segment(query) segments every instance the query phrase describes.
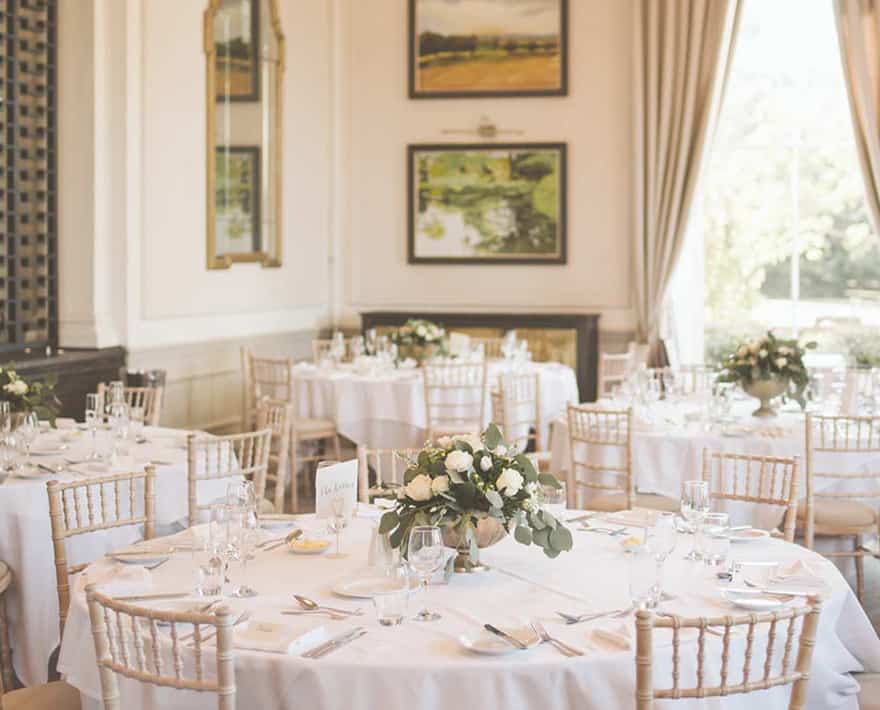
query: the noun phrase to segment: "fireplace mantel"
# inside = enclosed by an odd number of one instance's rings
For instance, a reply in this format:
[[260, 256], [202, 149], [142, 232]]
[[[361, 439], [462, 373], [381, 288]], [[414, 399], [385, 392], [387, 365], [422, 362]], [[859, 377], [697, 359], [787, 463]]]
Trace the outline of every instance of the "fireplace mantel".
[[513, 313], [480, 313], [401, 311], [369, 311], [361, 313], [363, 329], [385, 326], [401, 326], [409, 318], [424, 318], [443, 325], [448, 331], [458, 328], [499, 328], [505, 330], [525, 329], [574, 330], [576, 339], [576, 363], [575, 368], [581, 401], [595, 401], [597, 391], [598, 351], [598, 314]]

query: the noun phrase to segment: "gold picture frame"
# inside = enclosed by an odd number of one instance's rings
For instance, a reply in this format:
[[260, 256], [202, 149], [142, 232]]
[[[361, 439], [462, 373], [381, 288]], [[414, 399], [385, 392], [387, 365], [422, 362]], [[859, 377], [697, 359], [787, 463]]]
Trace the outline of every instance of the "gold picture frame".
[[[206, 65], [206, 246], [208, 269], [228, 269], [235, 263], [258, 263], [267, 268], [280, 267], [282, 263], [282, 176], [283, 80], [285, 68], [285, 38], [281, 28], [277, 0], [210, 0], [204, 14], [203, 30]], [[241, 145], [251, 146], [248, 150], [257, 152], [254, 164], [260, 168], [253, 189], [262, 207], [253, 214], [242, 214], [239, 223], [252, 220], [253, 228], [238, 245], [218, 232], [217, 154], [241, 152]], [[218, 45], [224, 52], [236, 42], [237, 34], [244, 33], [246, 42], [257, 47], [258, 71], [253, 72], [262, 85], [248, 97], [230, 90], [230, 77], [218, 76]], [[229, 205], [224, 205], [223, 220], [228, 221]]]

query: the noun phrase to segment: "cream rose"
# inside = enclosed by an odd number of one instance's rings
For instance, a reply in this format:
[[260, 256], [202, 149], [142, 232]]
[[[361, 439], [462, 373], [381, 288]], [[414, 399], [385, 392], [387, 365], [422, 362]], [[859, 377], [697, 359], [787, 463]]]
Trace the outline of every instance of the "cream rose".
[[22, 380], [16, 380], [5, 385], [4, 388], [5, 391], [18, 396], [22, 396], [28, 393], [28, 384]]
[[465, 451], [453, 450], [446, 456], [445, 463], [446, 470], [449, 472], [464, 473], [470, 470], [473, 463], [473, 456]]
[[432, 489], [432, 481], [430, 477], [423, 474], [419, 474], [412, 479], [405, 487], [406, 495], [411, 499], [417, 502], [421, 502], [429, 500], [433, 496]]
[[765, 359], [768, 355], [768, 351], [765, 349], [761, 349], [758, 354], [759, 358], [761, 359]]
[[454, 441], [459, 442], [466, 443], [470, 446], [472, 451], [475, 452], [484, 448], [482, 441], [479, 435], [475, 434], [468, 434], [466, 435], [459, 435], [454, 437]]
[[505, 496], [510, 497], [516, 495], [521, 489], [524, 483], [524, 479], [521, 473], [515, 469], [507, 468], [502, 471], [496, 482], [497, 489], [502, 492]]
[[450, 487], [450, 478], [444, 474], [433, 479], [431, 485], [432, 494], [437, 495], [448, 491]]
[[480, 461], [480, 469], [484, 472], [488, 471], [492, 468], [493, 464], [491, 456], [483, 456]]
[[778, 368], [784, 368], [787, 364], [788, 360], [784, 357], [781, 357], [776, 359], [775, 363]]
[[447, 450], [451, 448], [453, 444], [451, 437], [447, 436], [440, 436], [436, 441], [436, 445], [439, 447]]
[[747, 346], [742, 345], [736, 350], [736, 355], [740, 358], [744, 358], [748, 355], [749, 351]]

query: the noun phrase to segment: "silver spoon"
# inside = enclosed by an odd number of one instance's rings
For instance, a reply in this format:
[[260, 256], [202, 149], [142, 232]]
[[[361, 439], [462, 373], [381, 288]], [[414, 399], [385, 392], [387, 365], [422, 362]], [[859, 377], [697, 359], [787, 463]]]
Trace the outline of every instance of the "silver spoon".
[[327, 606], [323, 606], [311, 599], [300, 595], [294, 594], [293, 597], [302, 608], [309, 611], [325, 610], [348, 615], [360, 615], [363, 613], [361, 609], [354, 610], [354, 611], [331, 607]]
[[287, 544], [303, 535], [302, 529], [298, 528], [290, 532], [283, 538], [270, 540], [263, 543], [258, 547], [265, 551], [270, 551]]

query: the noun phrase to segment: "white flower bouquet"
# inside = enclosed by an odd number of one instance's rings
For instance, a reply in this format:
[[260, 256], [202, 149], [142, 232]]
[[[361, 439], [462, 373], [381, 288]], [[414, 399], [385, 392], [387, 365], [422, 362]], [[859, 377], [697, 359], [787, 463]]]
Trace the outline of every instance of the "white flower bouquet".
[[538, 473], [526, 455], [511, 450], [503, 443], [501, 431], [491, 423], [483, 434], [440, 438], [434, 443], [429, 442], [409, 463], [395, 508], [382, 515], [379, 532], [390, 535], [391, 545], [405, 553], [410, 529], [415, 525], [438, 525], [456, 533], [468, 548], [472, 559], [477, 560], [478, 530], [487, 521], [494, 521], [502, 531], [511, 532], [520, 544], [540, 546], [548, 557], [554, 558], [573, 547], [572, 535], [564, 525], [539, 505], [538, 496], [541, 486], [561, 487], [552, 474]]
[[9, 402], [11, 412], [36, 412], [41, 419], [48, 419], [53, 425], [58, 414], [60, 403], [55, 394], [54, 390], [57, 380], [56, 375], [49, 375], [42, 381], [35, 381], [29, 382], [16, 373], [14, 363], [10, 363], [0, 369], [0, 400]]
[[803, 361], [805, 352], [816, 347], [816, 342], [809, 342], [802, 346], [795, 339], [779, 339], [769, 330], [765, 337], [755, 340], [748, 340], [742, 343], [724, 360], [719, 381], [723, 382], [738, 383], [746, 390], [756, 383], [763, 381], [777, 381], [784, 385], [782, 397], [789, 396], [800, 404], [803, 409], [805, 405], [804, 391], [809, 382], [809, 376]]

